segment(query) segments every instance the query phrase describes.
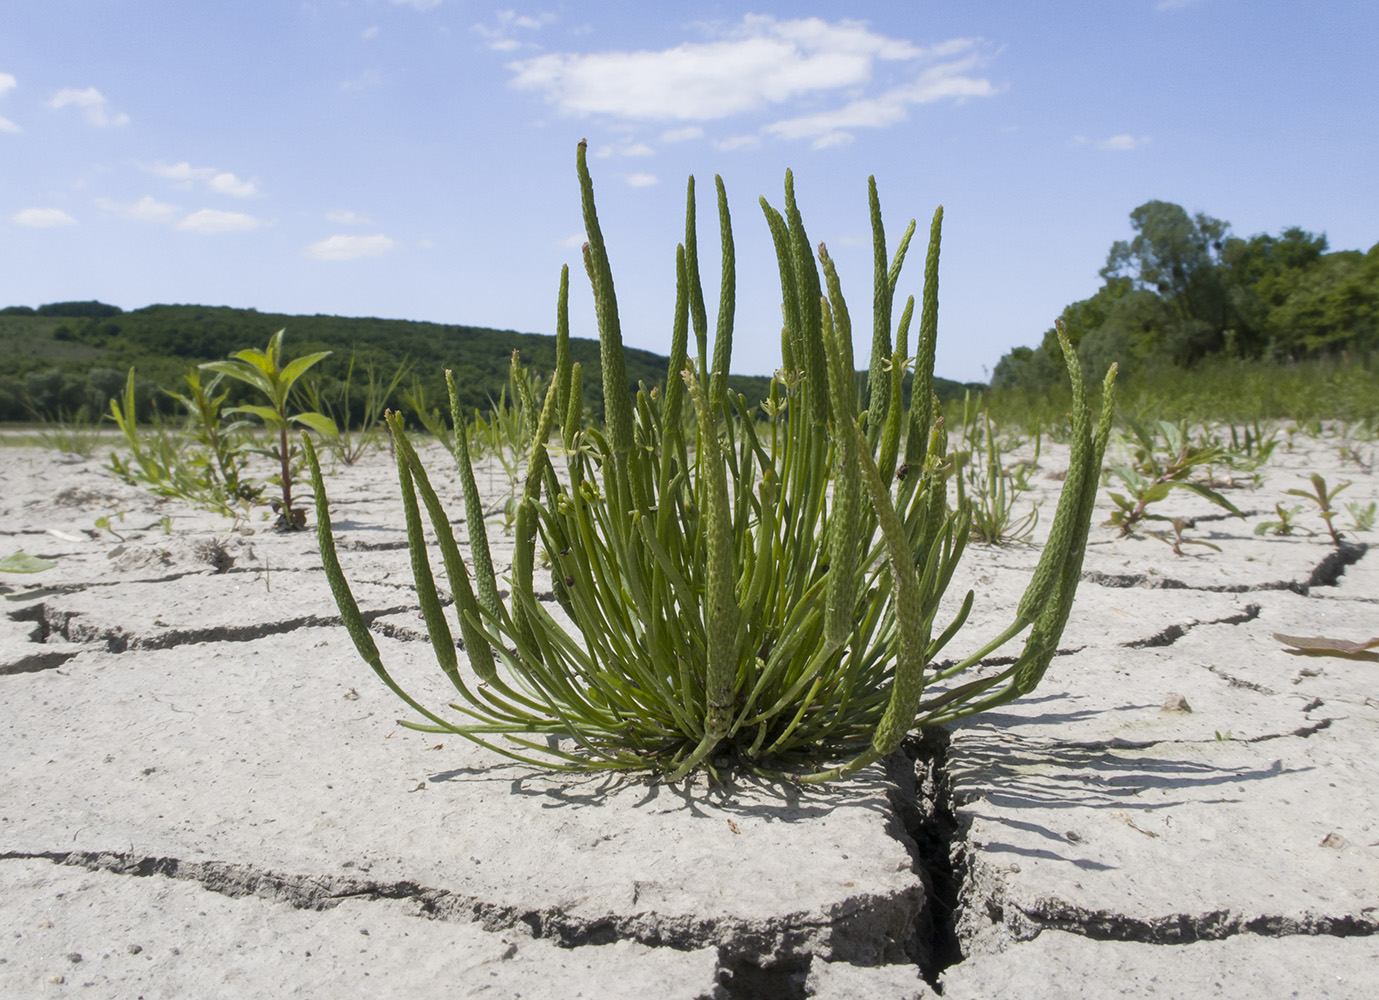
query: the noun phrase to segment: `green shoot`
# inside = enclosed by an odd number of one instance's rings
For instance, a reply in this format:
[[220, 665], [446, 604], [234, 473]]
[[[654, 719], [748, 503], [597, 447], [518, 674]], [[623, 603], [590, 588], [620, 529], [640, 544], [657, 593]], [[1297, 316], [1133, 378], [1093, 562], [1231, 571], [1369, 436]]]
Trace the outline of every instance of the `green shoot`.
[[268, 400], [269, 405], [247, 404], [226, 409], [224, 413], [245, 413], [258, 417], [277, 437], [277, 443], [264, 452], [279, 462], [280, 474], [273, 479], [281, 487], [281, 499], [270, 501], [279, 516], [278, 527], [283, 530], [300, 530], [306, 524], [306, 511], [293, 508], [292, 484], [295, 449], [289, 445], [288, 433], [290, 425], [299, 424], [324, 436], [334, 436], [339, 432], [330, 418], [319, 412], [289, 412], [289, 395], [295, 383], [310, 368], [331, 352], [319, 352], [295, 359], [283, 366], [281, 348], [284, 330], [279, 330], [270, 340], [265, 350], [247, 349], [236, 352], [230, 360], [204, 363], [199, 368], [217, 372], [253, 386]]
[[1310, 492], [1299, 489], [1290, 489], [1286, 491], [1289, 495], [1302, 497], [1315, 505], [1319, 515], [1325, 522], [1333, 543], [1339, 547], [1342, 543], [1343, 536], [1334, 525], [1334, 519], [1338, 512], [1331, 504], [1340, 492], [1351, 485], [1349, 481], [1341, 483], [1335, 487], [1329, 489], [1324, 478], [1320, 474], [1314, 473], [1309, 477], [1314, 491]]

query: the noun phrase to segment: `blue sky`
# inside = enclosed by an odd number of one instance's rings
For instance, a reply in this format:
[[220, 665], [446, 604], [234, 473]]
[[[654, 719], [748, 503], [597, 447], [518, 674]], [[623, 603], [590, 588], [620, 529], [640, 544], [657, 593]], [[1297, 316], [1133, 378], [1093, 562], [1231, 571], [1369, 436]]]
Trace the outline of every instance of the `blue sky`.
[[[865, 178], [877, 177], [892, 248], [911, 217], [924, 229], [936, 205], [945, 205], [938, 374], [976, 381], [1013, 345], [1036, 343], [1065, 304], [1093, 293], [1110, 243], [1129, 236], [1128, 212], [1155, 197], [1230, 221], [1240, 236], [1297, 225], [1328, 235], [1333, 249], [1366, 249], [1379, 239], [1379, 107], [1372, 76], [1379, 59], [1379, 3], [1282, 0], [1087, 0], [1083, 2], [849, 3], [750, 4], [534, 3], [510, 8], [461, 0], [246, 0], [5, 0], [0, 11], [0, 305], [97, 298], [129, 309], [164, 301], [238, 306], [277, 312], [383, 316], [553, 333], [559, 266], [572, 265], [572, 332], [597, 336], [578, 250], [583, 237], [574, 164], [576, 142], [586, 137], [628, 345], [666, 352], [674, 304], [673, 253], [682, 236], [686, 177], [699, 184], [701, 261], [711, 316], [717, 299], [718, 255], [712, 177], [725, 179], [739, 252], [734, 370], [766, 374], [779, 364], [779, 283], [758, 196], [780, 206], [785, 168], [792, 168], [807, 230], [836, 258], [857, 328], [868, 331], [871, 262]], [[912, 253], [898, 297], [920, 293], [922, 256]]]

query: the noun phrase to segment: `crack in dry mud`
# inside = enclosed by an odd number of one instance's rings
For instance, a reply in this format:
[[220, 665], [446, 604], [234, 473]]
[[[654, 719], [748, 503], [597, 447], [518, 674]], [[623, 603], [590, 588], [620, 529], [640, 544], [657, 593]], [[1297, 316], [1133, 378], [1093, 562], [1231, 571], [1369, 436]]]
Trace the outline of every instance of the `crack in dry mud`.
[[1141, 587], [1148, 589], [1191, 590], [1216, 593], [1246, 593], [1264, 591], [1291, 591], [1302, 596], [1308, 596], [1313, 588], [1335, 586], [1347, 568], [1362, 559], [1369, 547], [1367, 543], [1352, 544], [1343, 542], [1316, 565], [1305, 581], [1276, 581], [1254, 584], [1222, 584], [1218, 585], [1192, 584], [1174, 578], [1143, 573], [1131, 574], [1112, 574], [1094, 570], [1085, 570], [1081, 577], [1082, 582], [1117, 589]]
[[1121, 646], [1129, 648], [1153, 648], [1169, 646], [1185, 636], [1192, 630], [1199, 627], [1219, 625], [1234, 625], [1245, 624], [1258, 618], [1262, 610], [1259, 604], [1250, 604], [1239, 614], [1208, 621], [1192, 620], [1185, 624], [1172, 624], [1155, 635], [1145, 639], [1122, 642]]
[[1130, 917], [1110, 911], [1086, 909], [1058, 899], [1043, 899], [1029, 907], [1018, 907], [1019, 912], [1033, 925], [1033, 932], [1019, 935], [1031, 937], [1046, 929], [1076, 933], [1095, 940], [1171, 945], [1220, 940], [1244, 934], [1266, 937], [1311, 936], [1353, 937], [1379, 935], [1379, 914], [1333, 915], [1306, 913], [1296, 917], [1274, 914], [1263, 914], [1251, 917], [1226, 909], [1197, 913], [1179, 913], [1146, 918]]
[[625, 940], [687, 952], [713, 946], [718, 951], [719, 979], [732, 999], [803, 996], [803, 977], [818, 949], [818, 932], [826, 932], [829, 960], [865, 965], [910, 963], [898, 942], [911, 930], [924, 893], [919, 885], [888, 895], [862, 894], [831, 907], [825, 915], [785, 914], [763, 921], [646, 913], [581, 916], [553, 907], [537, 909], [491, 903], [480, 898], [405, 880], [386, 882], [331, 875], [307, 875], [276, 872], [253, 865], [219, 861], [187, 862], [179, 859], [118, 852], [64, 851], [11, 851], [0, 853], [0, 860], [35, 860], [134, 877], [161, 877], [197, 883], [206, 890], [234, 898], [254, 896], [306, 910], [327, 910], [346, 900], [393, 899], [415, 904], [418, 917], [475, 924], [492, 933], [521, 928], [564, 949], [607, 944]]
[[[339, 615], [308, 615], [272, 622], [243, 625], [228, 625], [191, 629], [173, 629], [150, 636], [133, 634], [120, 627], [91, 627], [80, 623], [81, 613], [51, 608], [43, 601], [9, 613], [12, 620], [23, 622], [34, 622], [37, 626], [29, 638], [32, 643], [45, 643], [55, 635], [68, 642], [81, 645], [104, 645], [107, 652], [120, 653], [132, 650], [164, 650], [184, 645], [217, 642], [246, 642], [303, 628], [339, 627], [343, 624]], [[414, 606], [397, 606], [362, 613], [365, 623], [389, 637], [409, 639], [426, 637], [387, 623], [379, 623], [378, 619], [415, 610]], [[0, 668], [0, 674], [36, 671], [47, 668], [39, 665], [17, 670], [18, 663]], [[23, 659], [19, 663], [59, 655], [69, 658], [75, 654], [63, 650], [62, 654], [34, 654]]]

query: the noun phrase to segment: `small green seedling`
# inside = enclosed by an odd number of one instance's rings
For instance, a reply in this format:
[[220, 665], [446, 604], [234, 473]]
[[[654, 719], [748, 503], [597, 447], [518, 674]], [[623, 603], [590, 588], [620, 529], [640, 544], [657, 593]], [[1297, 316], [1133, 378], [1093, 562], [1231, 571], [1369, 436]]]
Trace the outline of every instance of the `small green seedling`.
[[1206, 540], [1183, 538], [1183, 531], [1192, 525], [1192, 521], [1179, 517], [1175, 517], [1171, 519], [1171, 531], [1151, 531], [1150, 535], [1170, 545], [1176, 556], [1183, 556], [1182, 545], [1198, 545], [1219, 552], [1223, 550], [1217, 545]]
[[1366, 504], [1362, 504], [1358, 502], [1348, 503], [1347, 507], [1352, 519], [1351, 529], [1356, 532], [1366, 532], [1373, 529], [1376, 519], [1376, 502], [1372, 501]]
[[1254, 534], [1261, 536], [1270, 533], [1276, 536], [1288, 536], [1299, 530], [1307, 531], [1293, 523], [1295, 518], [1306, 509], [1301, 505], [1286, 507], [1278, 501], [1275, 505], [1277, 520], [1262, 522], [1255, 527]]
[[972, 537], [979, 542], [990, 545], [1029, 541], [1038, 522], [1038, 508], [1035, 504], [1022, 516], [1016, 517], [1015, 508], [1021, 492], [1029, 489], [1029, 465], [1020, 464], [1010, 471], [1003, 467], [1002, 459], [1006, 446], [997, 437], [987, 410], [971, 440], [972, 448], [985, 454], [975, 462], [971, 453], [964, 451], [954, 453], [954, 461], [960, 468], [956, 478], [959, 505], [971, 497]]
[[1221, 460], [1220, 445], [1191, 442], [1185, 422], [1176, 425], [1165, 421], [1157, 422], [1158, 434], [1135, 420], [1126, 420], [1134, 440], [1120, 439], [1133, 448], [1133, 463], [1112, 466], [1111, 475], [1120, 481], [1126, 492], [1109, 494], [1117, 509], [1105, 523], [1119, 528], [1122, 537], [1131, 535], [1142, 520], [1154, 520], [1172, 523], [1173, 517], [1146, 512], [1149, 505], [1164, 500], [1174, 488], [1189, 491], [1241, 518], [1244, 514], [1221, 494], [1206, 486], [1188, 480], [1197, 468]]
[[[102, 530], [108, 532], [116, 537], [122, 543], [127, 542], [126, 538], [112, 526], [110, 515], [104, 515], [95, 519], [94, 525], [98, 530]], [[118, 520], [122, 523], [124, 519], [124, 512], [120, 511], [117, 515]]]
[[1339, 493], [1352, 484], [1348, 481], [1342, 483], [1333, 488], [1329, 489], [1324, 478], [1318, 472], [1310, 475], [1313, 492], [1299, 489], [1288, 489], [1286, 493], [1307, 499], [1318, 507], [1318, 513], [1325, 522], [1333, 543], [1340, 547], [1343, 536], [1336, 528], [1332, 521], [1339, 512], [1333, 508], [1332, 502]]
[[225, 413], [246, 413], [257, 417], [279, 437], [276, 446], [262, 451], [280, 462], [280, 473], [271, 480], [281, 486], [281, 500], [270, 501], [279, 515], [278, 526], [283, 530], [300, 530], [306, 526], [306, 510], [294, 508], [291, 488], [297, 449], [289, 444], [288, 431], [291, 424], [299, 424], [326, 437], [333, 437], [339, 432], [333, 420], [318, 411], [289, 413], [289, 395], [294, 384], [308, 369], [331, 353], [327, 351], [306, 355], [283, 365], [281, 344], [285, 329], [273, 335], [264, 351], [249, 349], [238, 351], [229, 360], [204, 363], [200, 368], [222, 374], [254, 386], [268, 399], [270, 405], [245, 404], [227, 409]]

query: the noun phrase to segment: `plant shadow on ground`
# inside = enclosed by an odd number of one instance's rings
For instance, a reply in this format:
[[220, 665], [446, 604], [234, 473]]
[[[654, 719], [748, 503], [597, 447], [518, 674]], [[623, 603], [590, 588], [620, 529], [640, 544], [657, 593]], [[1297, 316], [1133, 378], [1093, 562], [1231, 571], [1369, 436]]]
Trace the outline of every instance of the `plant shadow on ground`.
[[[1161, 708], [1160, 704], [1140, 703], [1062, 711], [1048, 711], [1035, 715], [1002, 712], [993, 710], [984, 713], [971, 724], [977, 727], [1008, 731], [1017, 726], [1024, 727], [1028, 730], [1042, 726], [1060, 726], [1104, 716], [1113, 712], [1130, 712]], [[1061, 702], [1073, 703], [1085, 700], [1087, 696], [1061, 692], [1037, 697], [1027, 696], [1019, 700], [1018, 705], [1026, 707]]]
[[656, 805], [659, 812], [666, 812], [668, 803], [698, 819], [708, 815], [699, 807], [707, 805], [717, 813], [759, 817], [781, 822], [803, 822], [823, 817], [839, 806], [858, 805], [889, 815], [888, 793], [894, 791], [894, 783], [877, 768], [829, 786], [807, 786], [784, 780], [774, 780], [745, 773], [728, 775], [725, 780], [706, 785], [703, 778], [672, 783], [662, 778], [634, 772], [576, 773], [549, 773], [518, 764], [499, 763], [489, 766], [463, 767], [428, 774], [428, 783], [487, 781], [509, 782], [511, 794], [541, 800], [542, 809], [600, 807], [636, 788], [642, 793], [633, 808], [642, 809]]
[[[949, 759], [950, 773], [955, 787], [965, 786], [967, 791], [956, 800], [956, 806], [987, 804], [1002, 810], [1065, 810], [1087, 808], [1156, 813], [1197, 802], [1215, 807], [1243, 801], [1245, 797], [1224, 795], [1213, 798], [1192, 799], [1186, 792], [1235, 785], [1314, 770], [1310, 767], [1286, 767], [1277, 758], [1263, 766], [1233, 766], [1167, 757], [1146, 752], [1150, 748], [1128, 743], [1045, 746], [1012, 746], [993, 735], [966, 733], [957, 760]], [[1065, 862], [1086, 870], [1107, 870], [1115, 867], [1093, 859], [1068, 856], [1066, 850], [1077, 841], [1045, 826], [1000, 815], [982, 816], [1009, 828], [1035, 834], [1063, 850], [1037, 849], [995, 841], [983, 841], [983, 851], [990, 854], [1010, 854]], [[1165, 793], [1152, 802], [1140, 797], [1151, 790]]]

